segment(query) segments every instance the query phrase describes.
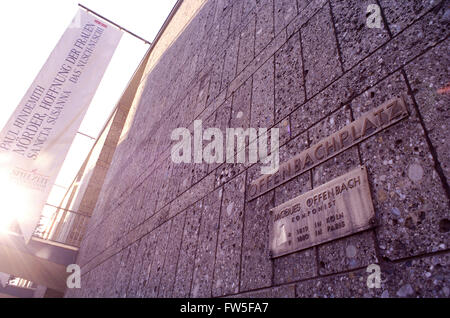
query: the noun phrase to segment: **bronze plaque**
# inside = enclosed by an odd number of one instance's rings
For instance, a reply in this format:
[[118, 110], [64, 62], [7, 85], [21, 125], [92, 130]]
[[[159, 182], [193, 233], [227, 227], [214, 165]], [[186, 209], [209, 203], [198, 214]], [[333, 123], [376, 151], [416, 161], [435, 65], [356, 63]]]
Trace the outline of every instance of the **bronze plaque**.
[[307, 248], [351, 234], [372, 227], [374, 222], [374, 210], [367, 177], [367, 171], [363, 165], [350, 172], [280, 205], [270, 210], [270, 249], [272, 257], [276, 257]]
[[277, 172], [271, 175], [264, 175], [252, 182], [247, 189], [247, 194], [248, 202], [301, 174], [324, 162], [383, 130], [408, 116], [408, 111], [404, 97], [398, 97], [390, 100], [366, 113], [350, 124], [295, 156], [285, 163], [281, 164]]

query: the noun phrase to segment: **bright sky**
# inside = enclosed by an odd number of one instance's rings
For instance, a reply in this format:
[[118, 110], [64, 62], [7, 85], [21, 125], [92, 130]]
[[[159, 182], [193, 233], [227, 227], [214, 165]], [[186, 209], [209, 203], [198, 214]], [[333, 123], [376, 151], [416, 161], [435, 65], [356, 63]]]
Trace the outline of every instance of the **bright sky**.
[[[16, 0], [2, 2], [0, 12], [0, 25], [2, 40], [0, 55], [1, 64], [0, 81], [2, 104], [0, 108], [0, 130], [3, 128], [45, 62], [49, 55], [77, 12], [79, 3], [120, 25], [150, 42], [153, 41], [166, 18], [177, 1], [175, 0], [40, 0]], [[80, 132], [96, 138], [149, 46], [138, 39], [124, 32], [121, 41], [105, 74], [96, 95], [80, 128]], [[63, 187], [54, 187], [48, 201], [50, 204], [57, 205], [71, 183], [95, 141], [81, 135], [77, 135], [55, 184]]]

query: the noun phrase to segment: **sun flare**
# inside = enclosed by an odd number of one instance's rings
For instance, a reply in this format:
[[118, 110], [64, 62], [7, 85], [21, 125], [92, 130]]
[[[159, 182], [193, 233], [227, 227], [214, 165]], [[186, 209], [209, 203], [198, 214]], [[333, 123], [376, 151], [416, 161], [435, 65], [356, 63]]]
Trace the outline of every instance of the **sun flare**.
[[26, 213], [26, 210], [28, 205], [28, 201], [26, 197], [24, 197], [23, 190], [14, 182], [10, 179], [8, 174], [0, 171], [0, 192], [2, 195], [1, 202], [2, 200], [2, 205], [0, 211], [0, 232], [8, 231], [11, 225], [15, 220], [19, 220], [23, 218]]

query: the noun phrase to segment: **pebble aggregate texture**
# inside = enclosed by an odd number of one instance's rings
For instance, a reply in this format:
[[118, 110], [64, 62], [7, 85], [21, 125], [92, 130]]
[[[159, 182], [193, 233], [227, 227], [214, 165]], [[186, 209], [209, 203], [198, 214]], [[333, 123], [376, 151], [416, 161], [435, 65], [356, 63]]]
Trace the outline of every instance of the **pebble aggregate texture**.
[[[363, 0], [208, 0], [164, 54], [150, 73], [128, 135], [117, 147], [77, 260], [82, 269], [82, 289], [67, 290], [66, 297], [450, 297], [449, 210], [450, 142], [450, 93], [441, 90], [450, 85], [450, 2], [434, 0]], [[192, 130], [194, 119], [202, 119], [204, 127], [280, 127], [280, 163], [285, 161], [386, 101], [403, 93], [406, 99], [409, 117], [252, 201], [246, 202], [246, 185], [260, 176], [260, 164], [174, 164], [171, 159], [171, 131], [179, 126]], [[376, 216], [376, 226], [368, 230], [274, 259], [269, 258], [269, 209], [348, 172], [361, 164], [366, 165]], [[381, 6], [381, 28], [367, 28], [366, 8], [372, 2]], [[381, 288], [368, 288], [366, 267], [377, 263], [381, 268]]]

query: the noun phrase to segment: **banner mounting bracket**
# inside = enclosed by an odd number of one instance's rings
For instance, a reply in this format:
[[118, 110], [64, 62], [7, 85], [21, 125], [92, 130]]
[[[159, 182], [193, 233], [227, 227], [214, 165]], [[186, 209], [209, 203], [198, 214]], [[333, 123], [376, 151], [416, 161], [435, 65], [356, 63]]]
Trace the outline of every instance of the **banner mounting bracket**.
[[152, 45], [150, 44], [152, 43], [148, 41], [132, 32], [126, 29], [112, 21], [99, 14], [83, 5], [79, 3], [78, 2], [78, 6], [84, 9], [88, 12], [106, 21], [120, 29], [122, 31], [126, 32], [142, 41], [146, 44]]

